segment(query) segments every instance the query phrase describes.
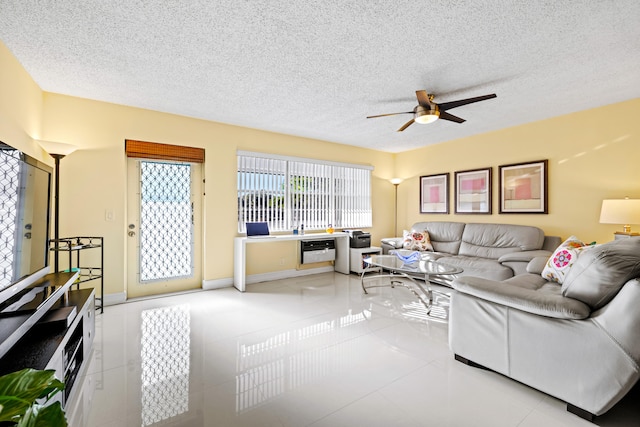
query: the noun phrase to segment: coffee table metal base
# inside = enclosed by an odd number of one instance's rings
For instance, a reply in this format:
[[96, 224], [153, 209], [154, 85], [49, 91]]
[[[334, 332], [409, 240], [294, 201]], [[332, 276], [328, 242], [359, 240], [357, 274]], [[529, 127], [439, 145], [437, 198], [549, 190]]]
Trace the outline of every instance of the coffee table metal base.
[[[365, 277], [365, 271], [361, 275], [361, 286], [365, 294], [368, 294], [367, 288], [386, 287], [391, 287], [400, 286], [405, 288], [412, 292], [425, 307], [428, 315], [430, 315], [434, 300], [434, 294], [440, 297], [445, 297], [448, 301], [450, 297], [448, 294], [432, 289], [429, 285], [429, 275], [425, 274], [425, 282], [426, 288], [417, 280], [413, 277], [402, 272], [391, 271], [386, 273], [382, 273], [374, 276]], [[380, 279], [389, 278], [389, 284], [384, 284], [365, 286], [365, 279], [374, 279]]]

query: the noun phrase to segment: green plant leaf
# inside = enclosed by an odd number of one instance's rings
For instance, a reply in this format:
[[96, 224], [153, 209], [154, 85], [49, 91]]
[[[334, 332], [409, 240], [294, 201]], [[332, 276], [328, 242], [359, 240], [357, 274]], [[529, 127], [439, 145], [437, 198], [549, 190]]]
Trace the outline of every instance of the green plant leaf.
[[33, 427], [35, 424], [39, 410], [39, 405], [33, 405], [26, 410], [25, 414], [21, 417], [19, 422], [17, 423], [16, 427]]
[[57, 426], [64, 427], [68, 426], [66, 417], [65, 412], [60, 403], [61, 402], [56, 402], [41, 409], [40, 415], [36, 424], [36, 427], [40, 427]]
[[51, 370], [47, 370], [43, 371], [31, 369], [26, 369], [0, 377], [0, 405], [2, 408], [0, 411], [0, 421], [15, 421], [25, 414], [38, 399], [45, 397], [49, 398], [64, 388], [64, 384], [55, 377], [55, 371]]
[[53, 380], [49, 383], [49, 385], [41, 394], [40, 398], [44, 398], [47, 402], [52, 396], [61, 391], [65, 388], [65, 384], [54, 376]]
[[29, 409], [27, 411], [16, 427], [67, 427], [68, 425], [63, 408], [59, 402], [56, 402], [48, 406], [35, 405]]

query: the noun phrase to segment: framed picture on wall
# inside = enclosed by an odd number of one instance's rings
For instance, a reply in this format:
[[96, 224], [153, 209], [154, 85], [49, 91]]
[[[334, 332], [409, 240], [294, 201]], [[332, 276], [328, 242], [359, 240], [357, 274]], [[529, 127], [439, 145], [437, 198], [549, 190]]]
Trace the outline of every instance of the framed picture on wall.
[[444, 174], [439, 174], [423, 176], [420, 177], [420, 213], [436, 213], [449, 214], [449, 173], [442, 173]]
[[491, 182], [492, 168], [485, 168], [473, 170], [455, 172], [455, 214], [491, 214], [492, 210], [491, 195]]
[[499, 166], [499, 172], [500, 202], [499, 213], [535, 213], [548, 214], [547, 180], [548, 160], [541, 160], [534, 162]]

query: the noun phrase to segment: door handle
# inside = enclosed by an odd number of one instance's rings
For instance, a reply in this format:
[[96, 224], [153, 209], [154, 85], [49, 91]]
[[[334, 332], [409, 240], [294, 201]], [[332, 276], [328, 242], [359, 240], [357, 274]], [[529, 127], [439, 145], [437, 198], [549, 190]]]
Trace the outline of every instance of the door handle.
[[129, 230], [128, 235], [131, 237], [135, 236], [135, 232], [134, 231], [130, 231]]

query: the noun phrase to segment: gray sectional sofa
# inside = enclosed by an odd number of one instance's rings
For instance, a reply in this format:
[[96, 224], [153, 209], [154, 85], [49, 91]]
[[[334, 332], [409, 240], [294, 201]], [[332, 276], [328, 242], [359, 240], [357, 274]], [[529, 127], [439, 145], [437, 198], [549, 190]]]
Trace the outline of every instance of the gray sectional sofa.
[[[490, 369], [567, 402], [567, 410], [589, 420], [608, 411], [628, 393], [640, 379], [640, 236], [589, 247], [581, 251], [560, 283], [549, 281], [545, 269], [554, 250], [562, 251], [565, 246], [559, 237], [545, 235], [539, 228], [519, 225], [442, 222], [420, 222], [413, 225], [412, 231], [428, 231], [434, 251], [422, 253], [427, 257], [464, 268], [465, 272], [444, 283], [452, 287], [449, 326], [449, 344], [457, 360], [470, 365]], [[402, 248], [403, 238], [382, 239], [383, 253]]]
[[[461, 267], [464, 271], [460, 276], [471, 276], [495, 280], [503, 280], [525, 273], [528, 263], [536, 257], [549, 257], [562, 241], [558, 236], [545, 236], [543, 231], [537, 227], [520, 225], [449, 222], [432, 221], [415, 223], [410, 231], [428, 231], [434, 252], [424, 252], [424, 256], [444, 263]], [[403, 249], [403, 237], [381, 239], [382, 252], [386, 254], [391, 250]], [[436, 280], [445, 285], [450, 285], [452, 279], [444, 277]]]
[[640, 237], [614, 241], [589, 248], [580, 254], [562, 284], [547, 281], [541, 274], [548, 258], [544, 257], [531, 260], [526, 273], [501, 281], [467, 276], [454, 279], [449, 324], [449, 342], [456, 359], [465, 363], [485, 367], [542, 391], [566, 402], [568, 410], [589, 420], [608, 411], [636, 384], [640, 376]]

